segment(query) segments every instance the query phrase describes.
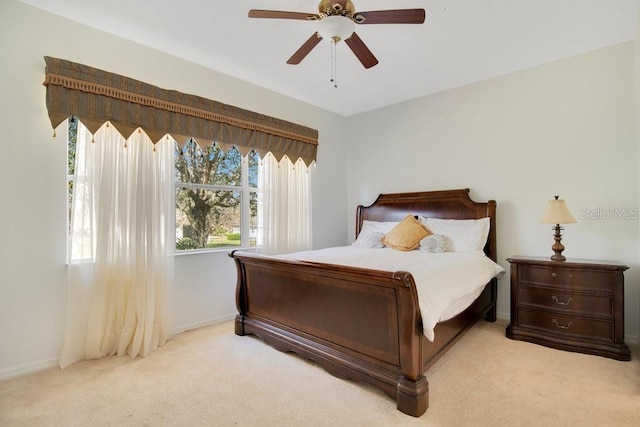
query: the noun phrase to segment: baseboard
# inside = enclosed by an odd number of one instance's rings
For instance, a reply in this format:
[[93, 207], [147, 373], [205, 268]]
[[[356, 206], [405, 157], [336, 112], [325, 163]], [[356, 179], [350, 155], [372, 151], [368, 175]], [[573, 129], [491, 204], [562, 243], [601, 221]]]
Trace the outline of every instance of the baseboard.
[[625, 334], [625, 343], [627, 343], [629, 345], [640, 346], [640, 336]]
[[510, 314], [508, 311], [507, 313], [501, 312], [497, 312], [496, 315], [497, 319], [503, 320], [510, 321]]
[[55, 367], [59, 367], [59, 358], [25, 364], [14, 367], [3, 369], [0, 373], [0, 382], [4, 381], [21, 376], [41, 371]]
[[236, 313], [218, 317], [204, 320], [190, 324], [177, 326], [172, 329], [172, 335], [174, 335], [190, 330], [212, 325], [229, 321], [235, 319]]

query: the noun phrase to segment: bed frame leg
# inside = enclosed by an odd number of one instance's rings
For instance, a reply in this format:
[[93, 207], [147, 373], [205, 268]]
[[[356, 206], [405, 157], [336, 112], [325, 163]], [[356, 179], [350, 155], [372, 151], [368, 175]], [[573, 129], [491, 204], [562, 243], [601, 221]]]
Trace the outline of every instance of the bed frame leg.
[[492, 306], [488, 311], [485, 316], [485, 320], [489, 322], [495, 322], [497, 319], [497, 279], [493, 278], [489, 286], [491, 286], [491, 300]]
[[429, 405], [428, 399], [429, 385], [427, 380], [423, 375], [416, 381], [410, 380], [403, 376], [398, 383], [397, 390], [397, 409], [406, 414], [416, 417], [418, 417], [425, 413]]
[[247, 335], [246, 334], [244, 330], [244, 316], [240, 314], [237, 314], [235, 318], [235, 334], [241, 336]]
[[485, 320], [489, 322], [495, 322], [497, 319], [497, 314], [495, 306], [494, 307], [490, 309], [487, 313], [485, 317]]

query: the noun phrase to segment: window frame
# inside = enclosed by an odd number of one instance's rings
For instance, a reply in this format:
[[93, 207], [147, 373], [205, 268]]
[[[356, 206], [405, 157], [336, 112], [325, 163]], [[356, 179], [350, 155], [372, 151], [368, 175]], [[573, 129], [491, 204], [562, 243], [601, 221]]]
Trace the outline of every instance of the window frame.
[[[240, 154], [241, 159], [240, 166], [240, 185], [234, 186], [215, 184], [187, 183], [178, 180], [178, 176], [174, 173], [175, 178], [173, 185], [173, 192], [174, 198], [180, 188], [196, 188], [211, 191], [228, 191], [240, 193], [240, 231], [241, 239], [239, 245], [228, 246], [215, 248], [207, 248], [185, 249], [180, 250], [176, 248], [177, 238], [174, 242], [173, 249], [175, 255], [186, 255], [195, 253], [228, 251], [236, 249], [257, 249], [259, 246], [257, 240], [254, 245], [251, 245], [251, 193], [256, 193], [256, 200], [259, 200], [260, 189], [258, 180], [253, 188], [249, 182], [249, 156], [256, 156], [259, 162], [260, 158], [254, 150], [245, 155]], [[174, 201], [175, 208], [174, 215], [174, 225], [176, 224], [178, 208]], [[174, 160], [174, 172], [175, 172], [175, 158]], [[180, 155], [178, 149], [176, 155]], [[236, 146], [235, 149], [239, 150]]]

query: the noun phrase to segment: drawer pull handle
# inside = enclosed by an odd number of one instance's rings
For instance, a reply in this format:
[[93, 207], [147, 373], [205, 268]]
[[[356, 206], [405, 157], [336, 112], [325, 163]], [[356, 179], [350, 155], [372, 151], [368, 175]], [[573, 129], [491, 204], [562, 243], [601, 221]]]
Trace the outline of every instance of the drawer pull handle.
[[568, 329], [572, 324], [572, 322], [570, 322], [566, 325], [560, 325], [556, 319], [552, 319], [553, 324], [558, 328], [561, 329]]
[[572, 298], [570, 297], [565, 301], [560, 301], [555, 295], [551, 297], [555, 303], [562, 306], [566, 306], [570, 304], [572, 300]]
[[[555, 278], [557, 277], [557, 273], [556, 272], [552, 272], [551, 275], [554, 279]], [[568, 273], [567, 276], [570, 280], [571, 279], [573, 278], [573, 274], [572, 273]]]

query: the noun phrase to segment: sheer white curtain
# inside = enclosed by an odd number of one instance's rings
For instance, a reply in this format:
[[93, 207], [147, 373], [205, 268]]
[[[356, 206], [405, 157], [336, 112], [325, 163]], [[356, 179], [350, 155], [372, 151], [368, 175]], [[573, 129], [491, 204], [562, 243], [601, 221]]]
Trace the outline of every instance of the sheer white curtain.
[[67, 330], [60, 364], [63, 368], [78, 360], [98, 358], [115, 354], [119, 355], [144, 356], [169, 338], [168, 293], [172, 276], [172, 259], [168, 253], [171, 240], [173, 159], [174, 141], [165, 137], [154, 146], [145, 133], [137, 131], [126, 141], [116, 129], [107, 123], [93, 136], [79, 122], [76, 149], [76, 177], [71, 222]]
[[261, 246], [261, 252], [268, 254], [280, 254], [310, 249], [312, 244], [311, 221], [311, 183], [315, 168], [315, 163], [308, 167], [300, 158], [294, 165], [286, 155], [279, 161], [269, 152], [261, 161], [259, 173], [260, 203], [261, 207], [258, 211], [258, 218], [259, 228], [258, 241]]

